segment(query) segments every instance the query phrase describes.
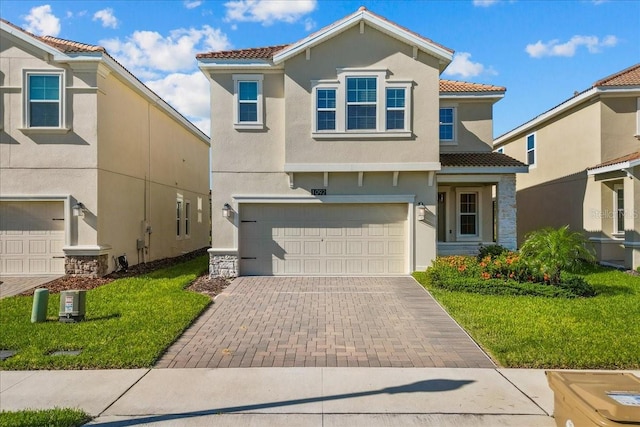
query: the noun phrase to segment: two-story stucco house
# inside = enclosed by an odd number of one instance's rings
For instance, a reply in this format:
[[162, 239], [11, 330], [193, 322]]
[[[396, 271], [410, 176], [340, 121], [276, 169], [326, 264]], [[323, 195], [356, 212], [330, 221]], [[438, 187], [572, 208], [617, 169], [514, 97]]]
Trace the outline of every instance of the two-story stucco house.
[[9, 275], [68, 274], [102, 275], [114, 269], [114, 259], [125, 254], [130, 265], [181, 254], [209, 246], [209, 138], [143, 84], [100, 47], [46, 36], [35, 36], [5, 21], [0, 21], [0, 273]]
[[595, 82], [591, 87], [516, 128], [497, 138], [494, 142], [495, 149], [528, 163], [530, 172], [518, 180], [517, 191], [519, 241], [532, 230], [548, 226], [556, 227], [568, 224], [572, 230], [583, 232], [594, 244], [598, 258], [601, 262], [633, 269], [640, 267], [640, 220], [638, 211], [640, 203], [640, 63]]
[[394, 275], [426, 268], [438, 253], [476, 252], [480, 243], [496, 242], [515, 248], [515, 173], [526, 171], [526, 165], [492, 151], [492, 105], [505, 95], [502, 87], [440, 80], [440, 75], [452, 59], [453, 51], [363, 8], [291, 45], [198, 54], [199, 66], [210, 80], [212, 109], [212, 224], [211, 275]]

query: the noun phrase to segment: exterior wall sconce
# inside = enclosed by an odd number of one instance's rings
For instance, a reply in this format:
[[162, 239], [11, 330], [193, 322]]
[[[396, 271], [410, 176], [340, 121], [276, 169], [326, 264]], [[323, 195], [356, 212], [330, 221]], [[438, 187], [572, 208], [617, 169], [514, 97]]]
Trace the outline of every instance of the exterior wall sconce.
[[418, 221], [423, 221], [425, 220], [426, 208], [422, 202], [419, 202], [417, 206], [417, 217]]
[[76, 203], [76, 204], [72, 206], [72, 208], [73, 216], [78, 217], [84, 217], [84, 214], [86, 210], [86, 208], [83, 203], [79, 202]]
[[229, 218], [231, 215], [232, 211], [232, 207], [227, 203], [226, 202], [222, 209], [222, 216], [225, 218]]

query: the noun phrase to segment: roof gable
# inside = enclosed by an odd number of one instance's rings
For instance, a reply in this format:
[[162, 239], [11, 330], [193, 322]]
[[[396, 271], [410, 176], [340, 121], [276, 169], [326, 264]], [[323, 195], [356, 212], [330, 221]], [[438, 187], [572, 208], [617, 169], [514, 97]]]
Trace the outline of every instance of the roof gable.
[[362, 22], [386, 34], [418, 49], [440, 60], [440, 72], [451, 62], [453, 54], [453, 50], [436, 43], [431, 40], [392, 22], [383, 17], [368, 10], [364, 7], [360, 7], [356, 12], [331, 24], [299, 41], [290, 45], [276, 53], [273, 57], [273, 63], [279, 64], [311, 47], [318, 45], [354, 26]]

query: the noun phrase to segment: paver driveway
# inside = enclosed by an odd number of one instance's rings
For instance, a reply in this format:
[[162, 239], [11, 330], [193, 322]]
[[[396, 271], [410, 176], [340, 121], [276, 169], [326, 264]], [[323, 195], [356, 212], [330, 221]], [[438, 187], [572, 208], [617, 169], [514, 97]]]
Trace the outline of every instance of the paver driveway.
[[411, 276], [399, 277], [244, 277], [235, 279], [216, 301], [170, 348], [156, 366], [162, 368], [207, 367], [211, 368], [234, 367], [289, 367], [294, 366], [337, 367], [496, 367], [487, 356]]

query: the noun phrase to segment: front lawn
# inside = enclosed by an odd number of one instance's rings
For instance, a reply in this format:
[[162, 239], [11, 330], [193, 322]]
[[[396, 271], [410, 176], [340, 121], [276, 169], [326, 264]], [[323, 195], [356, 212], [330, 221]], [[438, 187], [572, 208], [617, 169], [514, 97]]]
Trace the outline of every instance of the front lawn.
[[[151, 367], [167, 346], [175, 340], [210, 303], [210, 297], [183, 289], [208, 268], [208, 256], [201, 256], [193, 260], [141, 276], [121, 279], [86, 292], [86, 320], [78, 323], [58, 323], [59, 294], [49, 295], [47, 321], [42, 323], [30, 323], [33, 296], [19, 296], [0, 300], [0, 350], [17, 350], [14, 356], [0, 362], [0, 369], [69, 369], [130, 368]], [[61, 350], [82, 350], [79, 355], [52, 355]]]
[[595, 290], [596, 296], [588, 298], [553, 298], [537, 296], [491, 295], [446, 290], [433, 286], [424, 272], [415, 272], [414, 276], [495, 360], [505, 367], [532, 368], [640, 369], [640, 277], [609, 269], [596, 267], [581, 275]]
[[79, 427], [91, 420], [91, 417], [82, 410], [66, 408], [54, 408], [56, 409], [40, 410], [6, 411], [0, 412], [0, 427], [23, 427], [44, 426], [67, 427]]

